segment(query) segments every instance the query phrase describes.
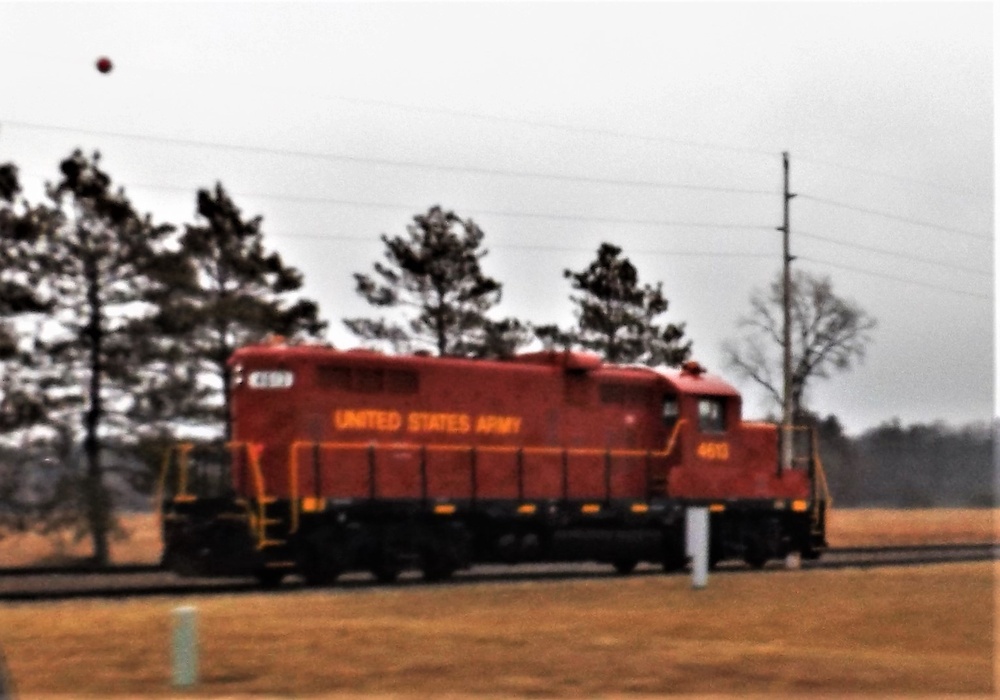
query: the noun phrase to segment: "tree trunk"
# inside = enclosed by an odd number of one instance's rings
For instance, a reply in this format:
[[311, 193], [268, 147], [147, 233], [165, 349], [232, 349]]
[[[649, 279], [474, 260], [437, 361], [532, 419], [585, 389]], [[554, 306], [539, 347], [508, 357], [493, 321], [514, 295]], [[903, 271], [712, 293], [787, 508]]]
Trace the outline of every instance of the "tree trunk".
[[89, 406], [84, 418], [84, 450], [87, 467], [85, 489], [87, 518], [92, 542], [94, 563], [105, 567], [109, 562], [109, 551], [108, 540], [110, 504], [103, 480], [103, 470], [101, 462], [101, 446], [98, 431], [103, 409], [101, 397], [102, 349], [102, 332], [97, 261], [90, 257], [86, 262], [87, 294], [89, 317], [86, 333], [90, 348]]
[[230, 358], [233, 352], [229, 339], [228, 325], [224, 322], [218, 322], [215, 328], [218, 335], [217, 356], [218, 369], [222, 380], [222, 392], [224, 403], [224, 441], [227, 445], [232, 439], [232, 407], [231, 392], [232, 374], [228, 364]]
[[444, 290], [439, 286], [436, 287], [437, 299], [437, 306], [435, 310], [435, 321], [438, 351], [438, 355], [442, 357], [446, 355], [447, 347], [447, 336], [444, 318]]

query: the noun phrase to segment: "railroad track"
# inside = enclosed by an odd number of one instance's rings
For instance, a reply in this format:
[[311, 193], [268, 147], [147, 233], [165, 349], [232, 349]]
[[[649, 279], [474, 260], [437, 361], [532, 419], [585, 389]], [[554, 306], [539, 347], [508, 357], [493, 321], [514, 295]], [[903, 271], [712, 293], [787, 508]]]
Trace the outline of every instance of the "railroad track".
[[[261, 590], [256, 581], [246, 578], [181, 578], [152, 565], [113, 567], [99, 570], [84, 566], [61, 568], [24, 567], [0, 569], [0, 601], [10, 602], [97, 598], [124, 598], [162, 596], [212, 595], [257, 592]], [[802, 570], [889, 567], [994, 560], [1000, 558], [1000, 544], [967, 543], [942, 545], [835, 548], [828, 550], [820, 560], [801, 562]], [[442, 584], [426, 584], [415, 572], [403, 576], [394, 586], [463, 585], [508, 581], [556, 581], [617, 577], [608, 564], [548, 564], [478, 565], [467, 571], [458, 572], [450, 581]], [[377, 586], [367, 574], [346, 574], [333, 589], [362, 590]], [[756, 572], [738, 563], [722, 562], [712, 575], [746, 574]], [[660, 567], [642, 564], [632, 575], [637, 576], [663, 575]], [[291, 579], [275, 592], [309, 590], [296, 577]], [[785, 570], [783, 562], [772, 562], [763, 570], [776, 573]]]

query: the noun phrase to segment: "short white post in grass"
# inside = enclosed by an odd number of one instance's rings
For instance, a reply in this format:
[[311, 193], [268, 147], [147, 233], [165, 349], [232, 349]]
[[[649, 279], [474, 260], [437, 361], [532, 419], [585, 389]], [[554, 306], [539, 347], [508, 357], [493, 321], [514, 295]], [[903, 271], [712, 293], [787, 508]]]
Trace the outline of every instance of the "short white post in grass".
[[184, 606], [173, 609], [172, 668], [173, 685], [180, 687], [192, 686], [197, 682], [198, 666], [197, 620], [197, 608], [190, 606]]
[[686, 551], [692, 562], [692, 588], [701, 589], [707, 586], [709, 562], [709, 509], [704, 507], [691, 507], [686, 510]]
[[797, 570], [801, 569], [802, 561], [801, 553], [797, 551], [792, 551], [787, 554], [785, 558], [785, 568], [788, 570]]

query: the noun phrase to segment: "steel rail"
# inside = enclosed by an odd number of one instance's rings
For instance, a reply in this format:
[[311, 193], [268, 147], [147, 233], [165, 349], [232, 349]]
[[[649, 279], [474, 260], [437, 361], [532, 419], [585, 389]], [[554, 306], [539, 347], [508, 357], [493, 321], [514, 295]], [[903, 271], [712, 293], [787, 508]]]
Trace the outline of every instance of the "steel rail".
[[[253, 593], [264, 590], [252, 579], [183, 579], [156, 567], [137, 565], [96, 572], [92, 569], [52, 569], [24, 568], [5, 571], [31, 572], [30, 576], [39, 578], [16, 588], [0, 589], [0, 602], [38, 602], [72, 599], [121, 599], [163, 596], [177, 597]], [[450, 581], [428, 584], [415, 572], [408, 572], [396, 584], [376, 584], [364, 573], [350, 573], [331, 587], [313, 589], [294, 579], [271, 593], [289, 593], [319, 590], [332, 591], [361, 591], [388, 585], [407, 587], [419, 586], [466, 585], [519, 581], [559, 581], [581, 579], [618, 578], [609, 565], [592, 563], [546, 563], [517, 565], [479, 564], [469, 570], [458, 572]], [[837, 548], [829, 550], [822, 560], [802, 561], [801, 569], [805, 571], [853, 568], [874, 568], [1000, 560], [1000, 544], [965, 543], [953, 545], [894, 546]], [[762, 573], [736, 562], [723, 562], [713, 571], [713, 575]], [[631, 575], [637, 576], [664, 575], [660, 567], [645, 563]], [[763, 569], [763, 573], [777, 574], [786, 571], [784, 562], [774, 561]], [[108, 582], [108, 573], [138, 579], [136, 583]], [[64, 577], [72, 580], [71, 586], [59, 581]]]

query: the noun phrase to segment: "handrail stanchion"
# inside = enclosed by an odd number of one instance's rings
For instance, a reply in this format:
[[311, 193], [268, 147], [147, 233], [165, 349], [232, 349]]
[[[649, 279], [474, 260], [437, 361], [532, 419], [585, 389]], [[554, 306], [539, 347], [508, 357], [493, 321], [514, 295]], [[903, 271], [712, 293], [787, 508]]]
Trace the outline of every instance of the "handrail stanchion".
[[568, 503], [569, 497], [569, 452], [567, 448], [563, 448], [561, 452], [562, 460], [562, 495], [564, 504]]
[[257, 443], [246, 443], [247, 459], [254, 482], [258, 505], [257, 530], [258, 548], [263, 548], [263, 544], [266, 538], [266, 496], [260, 462], [260, 457], [265, 445]]
[[610, 504], [611, 498], [611, 486], [612, 458], [611, 449], [609, 448], [605, 450], [604, 470], [605, 474], [604, 484], [605, 488], [605, 503]]
[[290, 532], [294, 533], [298, 531], [300, 515], [299, 488], [299, 473], [300, 467], [298, 455], [300, 448], [309, 446], [313, 443], [306, 441], [294, 441], [290, 447], [289, 464], [289, 478], [290, 500], [291, 515]]
[[170, 445], [166, 449], [164, 453], [154, 498], [155, 502], [154, 506], [157, 514], [157, 519], [162, 528], [163, 518], [163, 503], [166, 492], [166, 483], [171, 460], [175, 447], [174, 445]]
[[421, 491], [421, 502], [423, 507], [426, 507], [428, 500], [428, 485], [427, 462], [427, 445], [422, 445], [419, 451], [419, 460]]
[[194, 447], [193, 443], [187, 442], [179, 444], [177, 447], [179, 455], [178, 464], [179, 468], [177, 496], [187, 497], [189, 460], [190, 454]]
[[478, 464], [476, 448], [474, 444], [470, 449], [470, 477], [471, 503], [476, 504], [478, 497]]

